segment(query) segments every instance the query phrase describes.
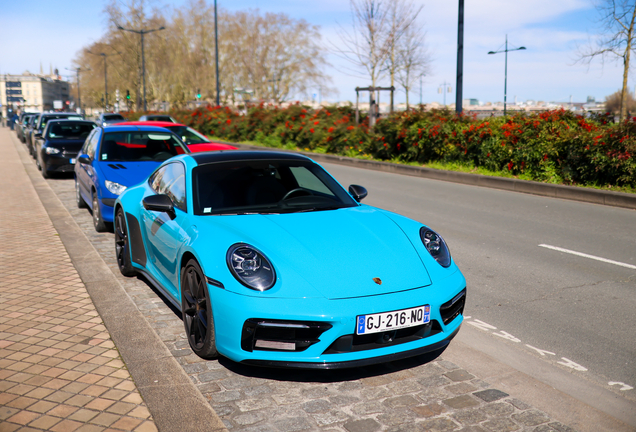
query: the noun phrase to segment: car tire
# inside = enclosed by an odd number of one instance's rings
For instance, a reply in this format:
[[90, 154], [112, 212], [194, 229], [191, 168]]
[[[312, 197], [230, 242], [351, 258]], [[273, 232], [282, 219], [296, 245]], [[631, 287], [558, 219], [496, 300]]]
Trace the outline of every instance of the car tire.
[[215, 330], [211, 304], [206, 281], [200, 267], [195, 259], [191, 259], [182, 270], [181, 274], [182, 312], [182, 316], [187, 337], [191, 348], [195, 354], [204, 359], [213, 359], [218, 357], [218, 353], [215, 342]]
[[116, 214], [114, 224], [115, 244], [117, 264], [122, 275], [129, 277], [135, 276], [137, 272], [131, 263], [131, 259], [130, 244], [128, 236], [125, 214], [122, 208], [119, 208]]
[[89, 207], [82, 197], [80, 192], [79, 185], [79, 184], [76, 178], [75, 181], [75, 189], [76, 203], [77, 207], [81, 209], [85, 209]]
[[97, 232], [105, 232], [109, 230], [101, 215], [99, 206], [99, 202], [96, 191], [93, 191], [92, 202], [93, 206], [92, 211], [93, 221], [94, 227]]

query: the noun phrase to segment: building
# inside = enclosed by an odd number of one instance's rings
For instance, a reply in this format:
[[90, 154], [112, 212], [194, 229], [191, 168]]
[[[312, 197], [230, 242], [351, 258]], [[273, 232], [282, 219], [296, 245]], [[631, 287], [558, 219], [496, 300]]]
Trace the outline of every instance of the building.
[[16, 75], [6, 74], [0, 75], [0, 100], [3, 117], [7, 115], [7, 108], [12, 108], [14, 112], [22, 110], [29, 112], [41, 112], [55, 110], [64, 110], [68, 109], [71, 99], [70, 94], [70, 83], [62, 80], [56, 69], [55, 74], [48, 75], [25, 73], [21, 75]]

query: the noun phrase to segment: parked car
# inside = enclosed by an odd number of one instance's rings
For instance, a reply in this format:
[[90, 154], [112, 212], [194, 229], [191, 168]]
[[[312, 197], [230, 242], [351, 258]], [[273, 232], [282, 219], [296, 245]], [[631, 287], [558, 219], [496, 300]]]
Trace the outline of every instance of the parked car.
[[77, 155], [89, 134], [97, 127], [95, 123], [91, 121], [81, 120], [56, 119], [54, 120], [49, 120], [41, 136], [36, 139], [35, 144], [36, 164], [41, 171], [44, 178], [48, 178], [53, 173], [60, 173], [73, 172]]
[[178, 154], [189, 153], [188, 148], [171, 132], [164, 129], [150, 126], [108, 126], [95, 128], [86, 140], [77, 158], [74, 170], [75, 178], [76, 201], [79, 208], [89, 207], [92, 212], [95, 229], [99, 232], [108, 231], [113, 220], [113, 207], [115, 200], [125, 189], [142, 181], [162, 162]]
[[146, 115], [142, 115], [138, 120], [139, 121], [160, 121], [165, 122], [178, 123], [175, 119], [168, 115], [154, 114], [150, 114]]
[[215, 142], [211, 141], [208, 137], [187, 126], [182, 124], [160, 121], [139, 121], [135, 122], [125, 122], [119, 124], [126, 125], [149, 125], [166, 128], [170, 130], [179, 136], [183, 142], [187, 145], [191, 152], [217, 151], [222, 150], [237, 150], [237, 147], [225, 143]]
[[27, 125], [29, 120], [34, 114], [35, 113], [26, 113], [20, 117], [19, 121], [16, 125], [15, 129], [17, 137], [21, 140], [20, 141], [24, 143], [26, 142], [26, 138], [25, 134]]
[[31, 116], [23, 132], [25, 137], [25, 143], [30, 154], [32, 149], [34, 131], [38, 121], [41, 114], [42, 113], [38, 113]]
[[118, 123], [126, 121], [125, 117], [122, 115], [118, 113], [101, 113], [96, 121], [97, 125], [104, 126], [111, 124]]
[[49, 112], [47, 113], [43, 113], [39, 116], [36, 124], [31, 132], [31, 140], [30, 145], [27, 143], [31, 155], [35, 158], [36, 156], [34, 145], [37, 138], [41, 138], [43, 132], [46, 125], [49, 120], [56, 119], [61, 119], [84, 120], [84, 118], [82, 115], [72, 112]]
[[119, 269], [126, 277], [141, 273], [181, 311], [190, 348], [206, 360], [220, 355], [250, 365], [328, 369], [356, 367], [400, 359], [444, 349], [460, 329], [466, 294], [466, 280], [454, 262], [442, 237], [424, 224], [385, 210], [359, 204], [368, 193], [362, 186], [352, 185], [346, 190], [318, 164], [301, 155], [266, 151], [250, 152], [237, 151], [198, 153], [178, 156], [163, 163], [145, 181], [126, 190], [115, 202], [115, 251]]

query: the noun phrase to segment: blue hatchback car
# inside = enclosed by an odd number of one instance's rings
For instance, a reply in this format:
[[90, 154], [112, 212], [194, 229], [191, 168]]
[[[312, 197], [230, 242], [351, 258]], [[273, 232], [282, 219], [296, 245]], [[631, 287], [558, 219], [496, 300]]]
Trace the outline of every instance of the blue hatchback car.
[[115, 201], [115, 248], [119, 269], [125, 276], [144, 274], [182, 313], [186, 334], [193, 351], [202, 358], [226, 357], [237, 362], [263, 366], [330, 369], [356, 367], [410, 357], [444, 349], [460, 328], [466, 296], [466, 280], [452, 258], [443, 238], [426, 225], [391, 212], [359, 203], [368, 194], [362, 186], [350, 185], [348, 192], [316, 162], [301, 155], [277, 152], [218, 151], [177, 156], [159, 166], [146, 181], [128, 189]]
[[78, 208], [91, 208], [95, 230], [99, 232], [108, 231], [113, 221], [113, 207], [116, 199], [127, 188], [143, 181], [163, 162], [179, 154], [190, 153], [187, 147], [170, 131], [159, 127], [143, 126], [107, 126], [94, 129], [86, 140], [79, 154], [74, 168], [76, 199]]

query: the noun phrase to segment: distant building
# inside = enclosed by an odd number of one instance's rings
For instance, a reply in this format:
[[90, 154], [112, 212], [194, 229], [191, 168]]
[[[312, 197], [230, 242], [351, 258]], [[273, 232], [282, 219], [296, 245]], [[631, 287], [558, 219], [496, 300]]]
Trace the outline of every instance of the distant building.
[[[27, 72], [21, 75], [14, 75], [8, 74], [0, 75], [0, 100], [3, 116], [6, 116], [7, 110], [7, 106], [13, 108], [14, 112], [21, 110], [29, 112], [42, 112], [57, 109], [68, 109], [68, 103], [71, 99], [70, 94], [70, 85], [67, 81], [63, 81], [55, 70], [55, 74], [48, 75], [32, 74]], [[62, 104], [60, 108], [59, 103]]]

